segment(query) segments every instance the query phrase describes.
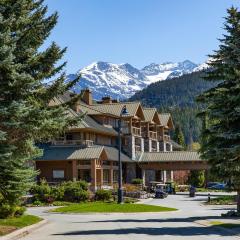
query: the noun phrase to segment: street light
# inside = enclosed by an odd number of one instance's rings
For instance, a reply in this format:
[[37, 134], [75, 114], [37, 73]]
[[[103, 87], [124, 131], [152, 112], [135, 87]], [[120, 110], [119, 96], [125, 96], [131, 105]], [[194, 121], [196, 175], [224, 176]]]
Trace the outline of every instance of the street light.
[[122, 170], [121, 153], [121, 121], [122, 117], [128, 116], [129, 114], [127, 110], [126, 106], [125, 104], [121, 110], [120, 117], [118, 121], [118, 145], [119, 143], [118, 150], [118, 204], [122, 204], [123, 202], [123, 198], [122, 181]]

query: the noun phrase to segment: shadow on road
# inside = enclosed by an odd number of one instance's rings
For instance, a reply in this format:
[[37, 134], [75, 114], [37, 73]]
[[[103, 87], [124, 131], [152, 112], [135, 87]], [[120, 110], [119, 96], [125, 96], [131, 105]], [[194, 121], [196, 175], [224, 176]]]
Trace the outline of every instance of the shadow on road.
[[225, 231], [222, 231], [213, 227], [198, 227], [191, 226], [187, 227], [171, 227], [151, 228], [147, 228], [141, 227], [122, 229], [111, 229], [95, 230], [71, 231], [63, 233], [54, 234], [52, 235], [58, 236], [62, 235], [63, 236], [77, 236], [86, 235], [84, 236], [91, 235], [117, 235], [138, 234], [142, 234], [154, 236], [162, 235], [179, 236], [192, 236], [209, 235], [214, 234], [212, 235], [227, 236], [232, 236], [232, 234]]

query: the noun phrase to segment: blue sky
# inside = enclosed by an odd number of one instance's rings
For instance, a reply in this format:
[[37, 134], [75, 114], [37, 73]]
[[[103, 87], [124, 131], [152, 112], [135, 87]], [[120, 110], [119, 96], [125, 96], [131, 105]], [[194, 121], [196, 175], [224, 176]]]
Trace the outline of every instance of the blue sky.
[[61, 0], [46, 0], [45, 2], [49, 8], [49, 14], [57, 10], [59, 14], [59, 22], [46, 42], [44, 47], [54, 40], [62, 47], [68, 46], [68, 51], [64, 58], [68, 61], [67, 69], [67, 73], [74, 73], [81, 68], [95, 61], [105, 61], [117, 63], [122, 63], [127, 62], [138, 68], [140, 68], [153, 62], [158, 63], [169, 61], [181, 61], [188, 59], [200, 64], [207, 59], [206, 55], [210, 53], [218, 47], [218, 39], [223, 33], [222, 28], [227, 7], [240, 5], [237, 0]]

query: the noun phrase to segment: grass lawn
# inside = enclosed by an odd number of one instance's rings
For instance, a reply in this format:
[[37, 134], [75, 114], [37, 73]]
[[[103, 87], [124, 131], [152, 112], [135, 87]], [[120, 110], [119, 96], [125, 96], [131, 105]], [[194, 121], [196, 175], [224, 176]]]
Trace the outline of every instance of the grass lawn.
[[212, 205], [232, 205], [236, 204], [236, 195], [231, 195], [233, 196], [222, 196], [214, 198], [212, 198], [210, 202], [207, 202], [207, 204]]
[[98, 202], [92, 202], [90, 203], [85, 203], [75, 204], [63, 207], [62, 207], [52, 210], [53, 212], [68, 213], [85, 213], [89, 212], [102, 213], [118, 213], [116, 212], [123, 213], [146, 212], [159, 212], [170, 211], [174, 211], [178, 210], [174, 208], [170, 208], [159, 206], [148, 205], [142, 204], [133, 204], [129, 203], [121, 204], [114, 203]]
[[16, 218], [0, 219], [0, 236], [6, 235], [7, 234], [11, 232], [20, 228], [22, 228], [36, 223], [42, 220], [42, 219], [36, 216], [28, 215], [23, 215], [22, 217]]
[[213, 222], [209, 222], [214, 226], [217, 226], [227, 228], [231, 228], [229, 229], [234, 228], [240, 228], [240, 224], [234, 223], [226, 223], [218, 221], [211, 221]]

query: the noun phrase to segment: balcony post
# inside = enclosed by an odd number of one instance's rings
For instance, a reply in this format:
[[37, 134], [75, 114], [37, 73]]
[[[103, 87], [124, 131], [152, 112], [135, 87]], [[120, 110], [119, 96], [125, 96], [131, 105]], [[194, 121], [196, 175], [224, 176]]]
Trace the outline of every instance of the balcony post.
[[93, 191], [96, 191], [97, 187], [97, 183], [96, 168], [96, 159], [95, 159], [91, 161], [91, 183]]
[[72, 177], [73, 181], [76, 181], [78, 177], [77, 161], [78, 160], [73, 160], [72, 163]]

